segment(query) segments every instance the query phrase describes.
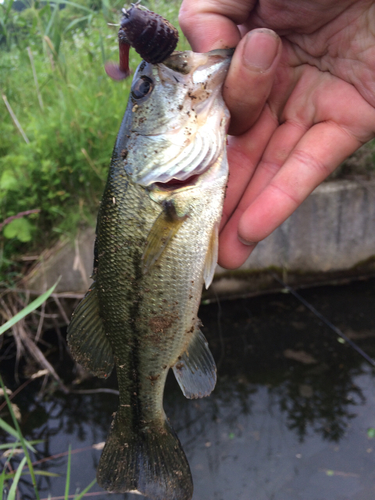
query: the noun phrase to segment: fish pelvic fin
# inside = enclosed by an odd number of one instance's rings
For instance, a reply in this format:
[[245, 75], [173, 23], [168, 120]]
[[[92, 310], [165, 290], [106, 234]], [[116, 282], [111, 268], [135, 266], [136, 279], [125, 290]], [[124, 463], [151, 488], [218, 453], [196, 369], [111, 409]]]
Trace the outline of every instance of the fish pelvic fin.
[[186, 398], [192, 399], [204, 397], [209, 395], [215, 387], [217, 378], [216, 373], [216, 365], [207, 343], [206, 339], [200, 329], [196, 327], [190, 343], [186, 351], [182, 353], [177, 362], [173, 367], [173, 371], [177, 381], [182, 391]]
[[214, 275], [218, 259], [219, 235], [219, 224], [220, 223], [216, 222], [213, 228], [207, 253], [204, 267], [203, 276], [205, 284], [205, 288], [208, 289], [212, 282]]
[[163, 204], [163, 209], [159, 216], [156, 219], [147, 237], [145, 249], [142, 257], [143, 265], [143, 274], [149, 272], [167, 247], [173, 237], [178, 231], [183, 223], [187, 219], [187, 215], [180, 216], [178, 215], [173, 201], [165, 201]]
[[109, 376], [114, 366], [114, 360], [112, 347], [108, 338], [105, 333], [102, 320], [99, 314], [99, 307], [97, 290], [94, 282], [90, 289], [74, 311], [71, 322], [68, 328], [68, 344], [74, 359], [95, 375], [99, 377], [105, 378]]
[[97, 479], [99, 486], [111, 492], [121, 493], [130, 492], [138, 492], [153, 500], [191, 500], [193, 492], [193, 486], [191, 474], [188, 462], [177, 436], [166, 419], [153, 425], [149, 423], [147, 427], [135, 429], [129, 421], [121, 418], [121, 408], [114, 418], [108, 438], [100, 459], [97, 471]]

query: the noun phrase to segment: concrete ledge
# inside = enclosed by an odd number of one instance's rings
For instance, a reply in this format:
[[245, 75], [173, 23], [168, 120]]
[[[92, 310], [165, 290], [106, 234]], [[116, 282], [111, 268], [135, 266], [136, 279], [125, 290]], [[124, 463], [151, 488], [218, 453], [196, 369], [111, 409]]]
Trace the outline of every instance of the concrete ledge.
[[[334, 282], [368, 276], [375, 274], [375, 179], [351, 181], [343, 180], [325, 183], [318, 187], [290, 218], [273, 233], [258, 245], [246, 263], [238, 271], [228, 271], [218, 266], [213, 284], [203, 297], [228, 296], [260, 293], [280, 288], [268, 270], [272, 269], [280, 271], [289, 284], [295, 286], [310, 286], [320, 283]], [[24, 282], [25, 288], [42, 291], [53, 284], [61, 274], [62, 278], [58, 286], [58, 292], [84, 293], [87, 289], [92, 268], [94, 235], [94, 229], [88, 229], [81, 233], [74, 242], [68, 241], [60, 243], [57, 247], [44, 253], [41, 260]]]
[[248, 260], [240, 269], [261, 269], [273, 266], [293, 271], [297, 270], [305, 272], [322, 272], [349, 269], [362, 261], [366, 260], [375, 254], [375, 179], [370, 181], [340, 181], [325, 183], [318, 187], [296, 211], [296, 212], [273, 233], [258, 245]]

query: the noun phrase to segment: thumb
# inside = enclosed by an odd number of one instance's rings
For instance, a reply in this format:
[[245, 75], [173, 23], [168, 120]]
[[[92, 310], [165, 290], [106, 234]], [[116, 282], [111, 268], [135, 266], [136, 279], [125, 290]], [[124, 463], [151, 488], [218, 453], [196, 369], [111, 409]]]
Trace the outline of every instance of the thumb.
[[240, 135], [250, 128], [257, 121], [271, 90], [277, 66], [281, 53], [281, 41], [276, 33], [268, 29], [261, 28], [250, 31], [239, 43], [233, 56], [224, 87], [223, 96], [231, 114], [231, 120], [228, 133], [232, 135]]

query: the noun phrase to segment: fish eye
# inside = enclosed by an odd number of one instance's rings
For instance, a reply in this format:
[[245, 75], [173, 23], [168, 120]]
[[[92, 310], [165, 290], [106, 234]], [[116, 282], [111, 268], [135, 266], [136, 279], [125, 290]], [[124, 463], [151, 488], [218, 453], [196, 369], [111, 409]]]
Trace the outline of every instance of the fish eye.
[[153, 88], [153, 82], [150, 78], [146, 76], [142, 76], [136, 81], [132, 87], [131, 92], [132, 97], [136, 99], [140, 99], [146, 96], [152, 92]]

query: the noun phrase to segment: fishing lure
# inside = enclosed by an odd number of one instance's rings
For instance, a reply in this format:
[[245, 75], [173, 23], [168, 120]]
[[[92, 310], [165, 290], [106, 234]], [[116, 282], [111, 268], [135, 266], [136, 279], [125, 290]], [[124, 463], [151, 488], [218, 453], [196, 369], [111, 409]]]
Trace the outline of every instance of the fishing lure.
[[154, 12], [139, 6], [139, 4], [132, 4], [131, 8], [127, 10], [124, 7], [118, 35], [119, 43], [119, 65], [110, 62], [106, 64], [105, 69], [108, 75], [115, 80], [120, 80], [125, 78], [130, 75], [129, 62], [129, 53], [130, 47], [133, 47], [140, 56], [147, 62], [153, 64], [157, 64], [162, 62], [169, 57], [176, 47], [178, 42], [178, 31], [169, 21]]

